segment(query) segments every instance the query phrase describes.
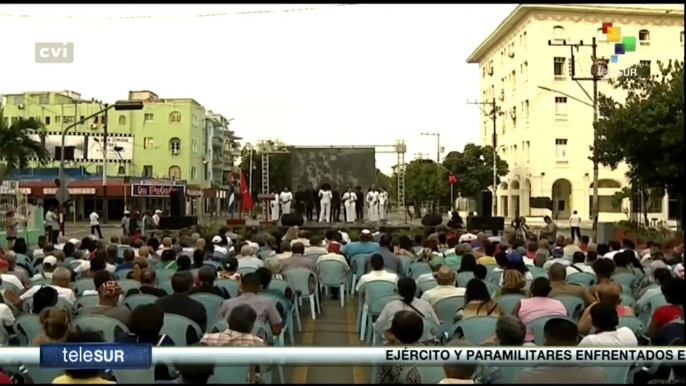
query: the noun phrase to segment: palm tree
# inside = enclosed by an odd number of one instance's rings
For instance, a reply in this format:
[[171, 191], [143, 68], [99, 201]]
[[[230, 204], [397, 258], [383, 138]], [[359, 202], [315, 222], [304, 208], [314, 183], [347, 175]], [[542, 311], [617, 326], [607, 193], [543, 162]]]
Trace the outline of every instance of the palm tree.
[[38, 121], [33, 118], [25, 120], [23, 119], [9, 125], [5, 120], [1, 109], [0, 111], [0, 183], [11, 174], [12, 170], [21, 170], [29, 168], [31, 158], [37, 158], [38, 165], [42, 166], [46, 164], [49, 158], [49, 153], [42, 144], [40, 140], [35, 139], [36, 134], [42, 139], [45, 134], [43, 125]]

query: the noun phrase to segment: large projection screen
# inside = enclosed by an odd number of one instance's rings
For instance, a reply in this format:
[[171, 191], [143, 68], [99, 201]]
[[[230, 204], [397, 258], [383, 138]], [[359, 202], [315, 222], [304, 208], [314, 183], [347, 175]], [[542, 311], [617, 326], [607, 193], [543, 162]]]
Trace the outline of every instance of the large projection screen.
[[327, 183], [333, 187], [337, 186], [342, 190], [349, 185], [353, 187], [358, 186], [366, 189], [376, 182], [375, 147], [346, 148], [342, 147], [302, 148], [295, 147], [291, 149], [291, 163], [292, 189], [296, 189], [300, 185], [306, 187], [310, 184], [317, 186]]

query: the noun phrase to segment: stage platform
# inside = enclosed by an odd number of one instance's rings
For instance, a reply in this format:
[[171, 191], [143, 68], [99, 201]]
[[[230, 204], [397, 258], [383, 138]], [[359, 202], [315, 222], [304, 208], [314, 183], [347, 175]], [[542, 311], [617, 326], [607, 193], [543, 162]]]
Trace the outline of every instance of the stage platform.
[[[370, 230], [373, 233], [379, 228], [383, 227], [390, 230], [409, 230], [412, 228], [425, 228], [422, 226], [415, 226], [417, 225], [399, 223], [382, 225], [370, 223], [329, 223], [307, 222], [298, 228], [302, 230], [315, 231], [324, 231], [329, 229], [336, 228], [359, 231], [366, 229]], [[270, 226], [278, 227], [282, 231], [288, 230], [289, 226], [284, 226], [280, 224], [274, 224]]]

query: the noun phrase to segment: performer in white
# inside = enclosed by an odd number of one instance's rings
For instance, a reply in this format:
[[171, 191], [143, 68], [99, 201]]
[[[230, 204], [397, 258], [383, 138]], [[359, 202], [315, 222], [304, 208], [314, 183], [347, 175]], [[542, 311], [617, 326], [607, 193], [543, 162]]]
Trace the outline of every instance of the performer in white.
[[281, 214], [290, 214], [290, 210], [293, 197], [293, 195], [289, 187], [285, 187], [283, 192], [279, 195], [279, 199], [281, 208]]
[[366, 199], [368, 207], [369, 219], [372, 222], [378, 222], [379, 206], [379, 194], [375, 186], [372, 186], [367, 194]]
[[356, 218], [356, 202], [357, 196], [350, 185], [344, 194], [342, 198], [344, 206], [345, 212], [345, 221], [349, 223], [355, 222]]
[[154, 224], [156, 227], [159, 226], [160, 220], [160, 216], [163, 212], [161, 211], [163, 210], [157, 209], [152, 217]]
[[332, 195], [331, 186], [325, 183], [322, 187], [318, 194], [320, 201], [319, 222], [330, 222], [331, 208]]
[[379, 220], [387, 220], [387, 216], [389, 197], [388, 193], [382, 188], [379, 188], [379, 195], [378, 199], [379, 203]]
[[279, 195], [274, 188], [273, 193], [274, 199], [270, 201], [270, 207], [271, 213], [270, 217], [272, 222], [278, 222], [279, 220], [279, 199], [280, 199]]

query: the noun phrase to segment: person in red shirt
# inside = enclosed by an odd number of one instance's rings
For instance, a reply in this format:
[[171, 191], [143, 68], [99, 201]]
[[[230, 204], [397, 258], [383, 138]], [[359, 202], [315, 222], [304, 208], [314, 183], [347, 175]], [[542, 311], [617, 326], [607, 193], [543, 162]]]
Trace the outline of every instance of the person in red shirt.
[[662, 327], [674, 321], [679, 319], [683, 320], [684, 288], [684, 280], [679, 278], [672, 278], [666, 283], [662, 285], [661, 290], [666, 300], [669, 304], [657, 307], [654, 312], [648, 328], [647, 334], [650, 338]]
[[590, 242], [590, 240], [589, 236], [583, 235], [582, 237], [581, 235], [579, 247], [582, 252], [586, 253], [588, 250], [588, 246]]

